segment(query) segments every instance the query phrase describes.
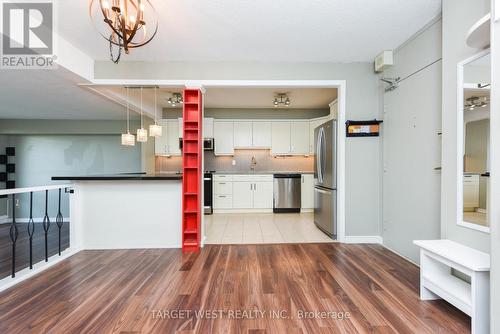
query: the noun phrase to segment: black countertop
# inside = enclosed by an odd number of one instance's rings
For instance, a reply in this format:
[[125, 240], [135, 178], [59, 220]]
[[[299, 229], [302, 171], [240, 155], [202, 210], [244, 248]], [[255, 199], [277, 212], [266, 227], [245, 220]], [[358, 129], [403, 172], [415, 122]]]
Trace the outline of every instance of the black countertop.
[[91, 180], [100, 181], [127, 180], [182, 180], [182, 173], [156, 173], [152, 174], [142, 173], [127, 173], [125, 174], [106, 174], [100, 175], [68, 176], [53, 176], [52, 179], [54, 181], [93, 181]]

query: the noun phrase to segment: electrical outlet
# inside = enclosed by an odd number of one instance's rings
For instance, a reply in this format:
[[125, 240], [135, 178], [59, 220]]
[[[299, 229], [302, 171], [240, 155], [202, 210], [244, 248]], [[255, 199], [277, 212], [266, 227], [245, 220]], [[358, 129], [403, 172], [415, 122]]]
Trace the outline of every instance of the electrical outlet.
[[236, 166], [236, 160], [232, 160], [232, 166]]
[[20, 207], [20, 203], [19, 199], [16, 199], [16, 201], [15, 205], [18, 210]]

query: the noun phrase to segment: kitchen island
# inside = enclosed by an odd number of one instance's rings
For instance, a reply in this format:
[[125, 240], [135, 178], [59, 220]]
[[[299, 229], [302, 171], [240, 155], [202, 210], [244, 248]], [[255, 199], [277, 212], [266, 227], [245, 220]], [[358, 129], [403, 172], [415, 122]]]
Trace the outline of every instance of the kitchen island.
[[167, 173], [149, 174], [138, 173], [134, 174], [124, 174], [77, 176], [53, 176], [52, 181], [71, 181], [73, 192], [70, 197], [70, 244], [80, 249], [126, 249], [149, 248], [181, 248], [182, 238], [181, 228], [182, 214], [182, 174], [176, 173]]

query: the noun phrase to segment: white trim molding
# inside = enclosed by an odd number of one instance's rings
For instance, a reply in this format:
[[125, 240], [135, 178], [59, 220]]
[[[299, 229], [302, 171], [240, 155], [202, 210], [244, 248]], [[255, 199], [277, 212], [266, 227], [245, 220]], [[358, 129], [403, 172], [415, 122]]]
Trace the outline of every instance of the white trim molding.
[[376, 236], [345, 236], [344, 241], [344, 243], [349, 244], [383, 244], [383, 240], [382, 236], [378, 236], [374, 235]]
[[14, 278], [10, 277], [10, 276], [0, 280], [0, 292], [1, 292], [9, 288], [46, 270], [68, 258], [74, 255], [80, 251], [80, 249], [76, 249], [68, 248], [61, 253], [61, 256], [57, 255], [57, 254], [50, 257], [47, 262], [42, 261], [37, 263], [33, 264], [33, 269], [30, 271], [29, 267], [16, 272], [16, 276]]

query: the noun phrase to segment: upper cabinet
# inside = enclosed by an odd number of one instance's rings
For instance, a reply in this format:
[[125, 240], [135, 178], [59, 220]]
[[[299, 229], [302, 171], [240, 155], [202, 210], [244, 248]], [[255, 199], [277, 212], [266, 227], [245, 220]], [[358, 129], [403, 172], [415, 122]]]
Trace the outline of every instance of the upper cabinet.
[[246, 120], [244, 121], [234, 121], [234, 144], [235, 148], [271, 148], [271, 121], [252, 121]]
[[204, 118], [203, 121], [203, 130], [202, 128], [204, 138], [214, 138], [214, 119], [212, 118]]
[[285, 155], [290, 154], [290, 148], [291, 144], [290, 140], [291, 135], [290, 128], [290, 122], [282, 121], [272, 121], [272, 146], [271, 150], [273, 154], [280, 155]]
[[233, 121], [229, 121], [215, 120], [214, 123], [214, 136], [215, 152], [214, 150], [215, 155], [234, 155], [234, 125]]
[[234, 148], [251, 148], [253, 145], [252, 121], [234, 121]]
[[271, 126], [271, 121], [253, 121], [252, 123], [253, 127], [252, 132], [252, 143], [254, 148], [271, 148], [272, 143]]
[[290, 154], [308, 154], [310, 151], [310, 139], [309, 135], [310, 127], [310, 121], [295, 121], [290, 123], [291, 138], [290, 141], [291, 142], [290, 149]]
[[178, 120], [169, 120], [163, 119], [158, 121], [158, 124], [162, 126], [162, 136], [158, 137], [155, 137], [155, 155], [181, 156], [181, 152], [179, 144], [179, 125]]

